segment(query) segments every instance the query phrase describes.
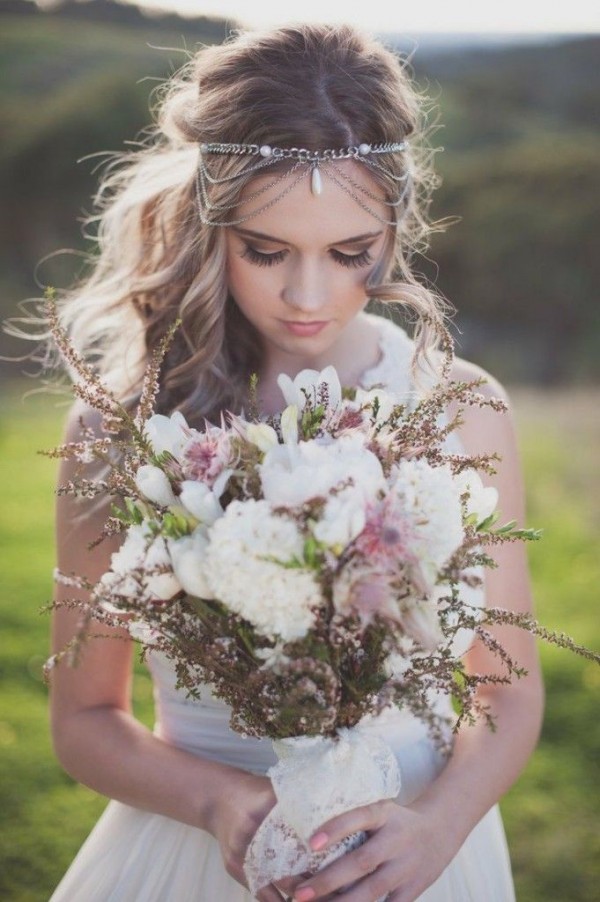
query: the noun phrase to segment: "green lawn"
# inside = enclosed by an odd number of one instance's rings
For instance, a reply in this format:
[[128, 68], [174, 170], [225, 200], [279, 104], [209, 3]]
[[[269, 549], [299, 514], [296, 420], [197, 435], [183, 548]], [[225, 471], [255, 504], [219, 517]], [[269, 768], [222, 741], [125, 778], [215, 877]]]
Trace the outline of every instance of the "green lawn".
[[[0, 898], [9, 902], [44, 902], [105, 804], [105, 800], [67, 778], [53, 758], [48, 734], [46, 689], [41, 679], [41, 665], [47, 653], [48, 616], [37, 613], [51, 595], [53, 562], [52, 517], [55, 462], [36, 455], [34, 450], [58, 443], [65, 409], [49, 395], [34, 395], [21, 401], [21, 391], [4, 391], [0, 437], [4, 499], [0, 511], [0, 540], [4, 558], [1, 669], [4, 689], [0, 710]], [[541, 647], [548, 697], [543, 739], [522, 777], [502, 803], [520, 902], [593, 902], [600, 886], [600, 832], [596, 763], [600, 757], [598, 706], [600, 669], [563, 651]], [[593, 467], [600, 451], [600, 428], [592, 393], [551, 394], [516, 392], [515, 396], [528, 489], [530, 525], [544, 528], [544, 540], [529, 547], [539, 618], [548, 626], [565, 631], [594, 648], [600, 647], [596, 601], [600, 575], [597, 546], [600, 511], [592, 502], [599, 495]], [[146, 673], [138, 667], [135, 685], [136, 712], [144, 722], [151, 723], [151, 687]]]

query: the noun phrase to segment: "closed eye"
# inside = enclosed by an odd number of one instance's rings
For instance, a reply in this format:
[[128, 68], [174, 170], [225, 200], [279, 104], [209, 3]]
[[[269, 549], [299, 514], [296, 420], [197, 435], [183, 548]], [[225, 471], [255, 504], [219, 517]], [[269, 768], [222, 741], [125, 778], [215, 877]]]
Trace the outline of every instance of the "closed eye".
[[242, 258], [246, 259], [254, 265], [263, 266], [270, 266], [282, 262], [288, 251], [282, 250], [271, 253], [263, 253], [258, 251], [250, 245], [246, 244], [245, 251], [241, 254]]
[[366, 249], [357, 254], [345, 254], [332, 248], [330, 252], [334, 260], [346, 267], [355, 268], [366, 266], [373, 262], [373, 259], [368, 249]]
[[[260, 266], [271, 266], [282, 262], [288, 254], [287, 249], [269, 253], [260, 252], [250, 245], [246, 244], [245, 249], [241, 256], [252, 264]], [[348, 268], [359, 268], [371, 264], [373, 259], [367, 248], [357, 254], [346, 254], [334, 249], [330, 249], [329, 253], [334, 260], [341, 265]]]

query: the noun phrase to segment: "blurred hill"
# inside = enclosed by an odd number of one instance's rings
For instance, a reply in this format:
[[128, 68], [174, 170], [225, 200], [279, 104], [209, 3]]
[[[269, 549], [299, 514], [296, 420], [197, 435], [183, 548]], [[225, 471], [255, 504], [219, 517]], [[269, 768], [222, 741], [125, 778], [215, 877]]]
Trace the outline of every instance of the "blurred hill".
[[[600, 92], [599, 37], [584, 37], [509, 47], [419, 48], [411, 62], [421, 90], [431, 101], [434, 126], [430, 141], [442, 181], [429, 212], [433, 218], [460, 217], [446, 232], [434, 235], [428, 257], [415, 259], [416, 268], [458, 307], [459, 350], [507, 381], [552, 383], [596, 380], [600, 375], [600, 332], [598, 226], [600, 137], [596, 128]], [[101, 0], [65, 4], [45, 13], [26, 0], [0, 0], [0, 189], [3, 199], [0, 215], [0, 316], [15, 312], [17, 301], [42, 294], [39, 283], [65, 286], [80, 270], [77, 254], [61, 254], [40, 264], [41, 259], [65, 247], [88, 252], [93, 248], [81, 233], [82, 214], [90, 212], [99, 157], [75, 162], [89, 154], [124, 149], [151, 121], [148, 105], [150, 90], [185, 62], [185, 51], [224, 39], [231, 22], [143, 14], [138, 8]], [[15, 345], [3, 337], [2, 353], [15, 353]]]

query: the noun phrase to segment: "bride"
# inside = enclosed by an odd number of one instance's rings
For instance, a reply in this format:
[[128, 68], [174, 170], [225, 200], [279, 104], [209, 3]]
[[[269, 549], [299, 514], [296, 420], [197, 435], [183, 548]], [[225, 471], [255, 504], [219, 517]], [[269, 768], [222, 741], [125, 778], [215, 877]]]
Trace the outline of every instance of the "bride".
[[[99, 255], [90, 275], [61, 298], [61, 317], [78, 348], [96, 360], [103, 377], [126, 403], [135, 402], [147, 357], [177, 315], [183, 319], [162, 371], [159, 412], [180, 409], [197, 428], [226, 409], [240, 411], [249, 374], [257, 371], [262, 411], [273, 414], [284, 406], [276, 375], [334, 364], [344, 385], [381, 386], [404, 400], [427, 391], [440, 358], [435, 348], [444, 302], [415, 278], [410, 266], [412, 251], [423, 248], [430, 229], [425, 212], [434, 179], [423, 138], [423, 108], [404, 66], [390, 51], [350, 28], [304, 25], [241, 35], [222, 46], [203, 48], [164, 86], [152, 139], [108, 170], [98, 194]], [[156, 726], [151, 732], [133, 717], [130, 698], [133, 646], [125, 629], [112, 629], [119, 641], [89, 639], [78, 667], [57, 667], [51, 674], [51, 724], [56, 754], [69, 775], [112, 800], [53, 895], [52, 902], [214, 902], [249, 902], [242, 864], [250, 839], [276, 801], [266, 770], [275, 762], [269, 743], [231, 732], [227, 706], [207, 692], [196, 702], [177, 689], [169, 661], [156, 652], [148, 660], [155, 686]], [[529, 675], [510, 686], [490, 684], [479, 691], [498, 721], [495, 734], [482, 722], [460, 729], [449, 760], [441, 758], [421, 722], [402, 710], [387, 711], [374, 725], [394, 749], [403, 780], [399, 798], [355, 809], [323, 823], [310, 842], [320, 850], [359, 829], [368, 832], [365, 844], [319, 872], [266, 887], [257, 898], [269, 902], [288, 897], [304, 902], [341, 897], [351, 902], [468, 902], [509, 902], [515, 895], [497, 802], [518, 776], [535, 746], [541, 722], [543, 693], [533, 637], [526, 631], [503, 627], [496, 636]], [[448, 446], [473, 454], [495, 451], [502, 457], [495, 478], [503, 518], [524, 522], [523, 493], [511, 417], [471, 407]], [[57, 564], [62, 573], [83, 573], [94, 583], [107, 568], [119, 541], [115, 537], [87, 550], [101, 531], [107, 510], [59, 495], [57, 515]], [[488, 572], [480, 602], [529, 612], [531, 603], [524, 549], [520, 542], [495, 548], [497, 568]], [[494, 673], [497, 660], [471, 636], [461, 647], [471, 670]], [[63, 606], [54, 613], [53, 644], [59, 651], [76, 631], [77, 613]], [[84, 423], [101, 431], [93, 412], [78, 402], [70, 414], [65, 440], [77, 441]], [[372, 298], [384, 309], [402, 309], [416, 322], [412, 338], [389, 318], [365, 310]], [[476, 366], [456, 359], [452, 377], [467, 381], [482, 374]], [[484, 394], [505, 397], [502, 387], [489, 376]], [[62, 462], [61, 485], [74, 477], [73, 463]], [[58, 587], [57, 601], [73, 596], [73, 588]]]

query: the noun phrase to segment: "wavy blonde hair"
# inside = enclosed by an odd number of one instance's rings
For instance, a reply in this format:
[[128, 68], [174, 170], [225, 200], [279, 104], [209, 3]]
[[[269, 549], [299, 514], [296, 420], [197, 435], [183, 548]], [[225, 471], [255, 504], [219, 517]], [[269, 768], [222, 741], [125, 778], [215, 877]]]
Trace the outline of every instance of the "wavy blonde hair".
[[[97, 253], [90, 258], [91, 272], [58, 296], [61, 320], [74, 344], [122, 400], [131, 402], [137, 397], [148, 356], [176, 317], [182, 322], [163, 366], [158, 409], [166, 413], [179, 408], [191, 422], [216, 419], [223, 408], [238, 411], [246, 400], [249, 374], [259, 369], [261, 337], [231, 299], [226, 282], [225, 236], [222, 228], [201, 224], [196, 204], [195, 185], [199, 142], [235, 142], [318, 149], [410, 139], [407, 152], [386, 155], [386, 173], [373, 171], [388, 199], [398, 196], [396, 178], [409, 168], [412, 178], [383, 257], [367, 281], [367, 296], [382, 303], [400, 305], [414, 321], [415, 359], [424, 359], [437, 342], [447, 302], [416, 279], [411, 267], [412, 254], [426, 250], [430, 233], [444, 224], [426, 221], [431, 192], [438, 185], [426, 136], [426, 98], [418, 93], [407, 71], [407, 64], [384, 46], [349, 26], [302, 25], [236, 35], [222, 45], [202, 48], [157, 89], [156, 119], [137, 149], [113, 154], [102, 176], [93, 202], [96, 213], [86, 218], [84, 226], [97, 222]], [[232, 204], [253, 176], [243, 174], [249, 158], [218, 156], [210, 170], [217, 178], [239, 172], [241, 177], [214, 188], [213, 203]]]

